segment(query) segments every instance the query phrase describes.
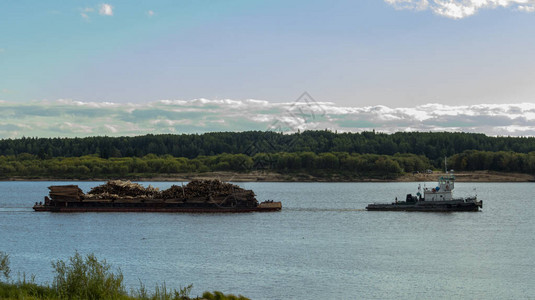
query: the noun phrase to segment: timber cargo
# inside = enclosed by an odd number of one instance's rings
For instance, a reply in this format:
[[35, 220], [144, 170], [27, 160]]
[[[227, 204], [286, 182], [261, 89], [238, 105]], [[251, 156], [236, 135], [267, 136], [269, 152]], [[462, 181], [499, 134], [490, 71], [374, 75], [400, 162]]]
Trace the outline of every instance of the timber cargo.
[[36, 203], [33, 208], [36, 211], [63, 212], [189, 212], [193, 213], [244, 212], [261, 212], [280, 211], [282, 207], [281, 202], [270, 201], [258, 202], [253, 191], [244, 189], [236, 185], [216, 180], [194, 180], [183, 186], [174, 185], [167, 189], [162, 191], [149, 185], [146, 188], [139, 184], [128, 181], [114, 180], [93, 188], [86, 194], [76, 185], [67, 185], [49, 186], [49, 196], [45, 197], [44, 202]]

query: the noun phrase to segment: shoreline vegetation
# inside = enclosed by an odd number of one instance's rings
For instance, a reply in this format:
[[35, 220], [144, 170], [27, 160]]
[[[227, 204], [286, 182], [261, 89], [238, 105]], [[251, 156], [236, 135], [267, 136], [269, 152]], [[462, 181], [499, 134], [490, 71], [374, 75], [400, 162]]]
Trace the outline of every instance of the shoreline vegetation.
[[[100, 177], [80, 179], [52, 177], [18, 176], [7, 178], [0, 178], [0, 181], [107, 181], [113, 179], [123, 179], [139, 182], [148, 182], [152, 181], [169, 182], [186, 182], [198, 179], [219, 179], [223, 181], [240, 182], [431, 182], [436, 181], [437, 177], [446, 174], [443, 172], [404, 174], [396, 178], [364, 177], [346, 177], [333, 174], [329, 177], [317, 177], [306, 173], [284, 174], [273, 172], [266, 172], [255, 171], [247, 173], [223, 172], [213, 172], [182, 174], [164, 175], [156, 175], [149, 177], [145, 177], [127, 176], [123, 178], [112, 178]], [[457, 182], [535, 182], [535, 175], [520, 173], [488, 171], [466, 171], [464, 172], [454, 172]]]
[[285, 134], [268, 131], [230, 132], [217, 132], [201, 134], [170, 134], [129, 137], [41, 138], [0, 139], [0, 180], [93, 180], [126, 179], [138, 181], [188, 181], [194, 179], [216, 178], [226, 181], [356, 182], [366, 181], [434, 181], [437, 175], [428, 173], [442, 172], [446, 159], [448, 169], [454, 169], [459, 181], [526, 181], [535, 181], [535, 137], [489, 137], [483, 134], [434, 132], [401, 132], [390, 134], [372, 132], [352, 133], [338, 133], [326, 130], [322, 131], [309, 131]]
[[127, 291], [123, 281], [124, 277], [120, 269], [113, 270], [111, 265], [104, 260], [99, 260], [93, 253], [84, 256], [77, 252], [66, 261], [62, 260], [51, 261], [54, 277], [51, 284], [37, 284], [34, 275], [19, 274], [17, 281], [11, 278], [12, 271], [10, 267], [9, 254], [0, 251], [0, 299], [14, 300], [67, 299], [91, 299], [140, 300], [246, 300], [250, 299], [241, 295], [225, 294], [219, 291], [205, 292], [200, 296], [190, 296], [193, 285], [189, 285], [178, 289], [168, 288], [165, 283], [156, 285], [151, 293], [140, 278], [139, 288]]

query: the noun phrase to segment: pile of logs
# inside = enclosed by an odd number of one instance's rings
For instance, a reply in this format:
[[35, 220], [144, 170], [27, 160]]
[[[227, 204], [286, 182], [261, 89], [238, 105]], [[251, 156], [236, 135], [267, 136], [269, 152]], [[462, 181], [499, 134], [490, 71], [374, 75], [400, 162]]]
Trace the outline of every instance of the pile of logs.
[[224, 196], [231, 195], [236, 193], [246, 191], [239, 186], [217, 180], [193, 180], [186, 185], [184, 189], [185, 194], [187, 198], [193, 197], [212, 196]]
[[146, 198], [161, 198], [161, 193], [158, 188], [150, 186], [146, 188], [139, 184], [128, 181], [115, 180], [111, 180], [105, 184], [92, 188], [86, 196], [86, 198], [92, 199], [97, 198], [109, 197], [114, 199], [121, 198], [129, 198], [133, 197]]
[[80, 200], [84, 195], [83, 191], [76, 185], [66, 185], [62, 186], [52, 186], [48, 187], [50, 191], [49, 194], [51, 199], [57, 201], [76, 200]]
[[236, 185], [216, 180], [193, 180], [184, 186], [173, 185], [168, 189], [161, 191], [149, 185], [146, 188], [139, 184], [128, 181], [113, 180], [101, 185], [97, 186], [91, 189], [88, 194], [84, 194], [77, 186], [53, 186], [49, 187], [51, 196], [53, 200], [78, 200], [82, 199], [91, 200], [109, 199], [113, 200], [122, 199], [139, 199], [172, 200], [202, 202], [214, 203], [223, 206], [228, 206], [245, 205], [250, 207], [258, 204], [253, 191], [244, 189]]
[[223, 207], [230, 207], [241, 206], [254, 207], [258, 205], [254, 192], [250, 190], [246, 190], [238, 186], [218, 180], [193, 180], [184, 187], [173, 186], [169, 189], [161, 193], [163, 197], [167, 196], [167, 191], [171, 190], [170, 196], [175, 197], [178, 199], [185, 199], [189, 200], [204, 198], [206, 202], [210, 202]]
[[185, 197], [185, 190], [182, 186], [172, 185], [169, 189], [165, 190], [164, 189], [161, 193], [162, 198], [166, 200], [171, 199], [184, 199]]

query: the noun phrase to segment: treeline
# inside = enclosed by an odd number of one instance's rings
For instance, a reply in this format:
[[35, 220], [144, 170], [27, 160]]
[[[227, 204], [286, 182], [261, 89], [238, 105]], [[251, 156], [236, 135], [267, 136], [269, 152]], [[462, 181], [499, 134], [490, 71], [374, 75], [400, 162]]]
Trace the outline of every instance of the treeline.
[[159, 156], [168, 155], [192, 159], [201, 156], [212, 156], [226, 153], [253, 156], [258, 153], [274, 153], [285, 152], [289, 153], [310, 152], [318, 155], [322, 153], [337, 152], [357, 153], [361, 154], [368, 153], [387, 155], [410, 153], [427, 157], [438, 167], [445, 156], [450, 156], [469, 150], [489, 151], [493, 152], [504, 151], [511, 151], [519, 153], [528, 153], [535, 150], [535, 137], [490, 137], [483, 134], [436, 132], [401, 132], [389, 134], [371, 132], [353, 133], [337, 133], [329, 131], [308, 131], [291, 134], [284, 134], [272, 132], [251, 131], [247, 132], [219, 132], [200, 134], [187, 134], [175, 135], [169, 134], [128, 137], [49, 138], [0, 139], [0, 155], [14, 156], [26, 153], [45, 159], [57, 157], [79, 157], [89, 155], [96, 155], [101, 158], [120, 157], [143, 157], [149, 154], [154, 154]]
[[448, 165], [452, 166], [455, 170], [469, 171], [484, 170], [488, 170], [506, 172], [517, 172], [535, 174], [535, 152], [526, 153], [520, 153], [501, 151], [495, 152], [472, 150], [467, 150], [462, 153], [454, 155], [448, 160]]
[[83, 179], [121, 177], [150, 177], [156, 175], [192, 173], [220, 171], [247, 172], [253, 170], [261, 170], [286, 173], [297, 173], [302, 172], [312, 174], [323, 175], [332, 173], [347, 174], [354, 178], [361, 176], [372, 177], [376, 176], [385, 177], [396, 177], [405, 172], [409, 172], [428, 169], [431, 165], [428, 159], [421, 155], [407, 154], [383, 155], [340, 152], [316, 154], [312, 152], [278, 153], [258, 153], [252, 156], [241, 154], [222, 154], [211, 156], [199, 156], [195, 158], [174, 157], [170, 155], [159, 156], [154, 154], [149, 154], [142, 157], [120, 157], [102, 158], [95, 155], [89, 155], [78, 157], [62, 157], [42, 159], [35, 155], [25, 153], [17, 155], [0, 156], [0, 176], [7, 178], [20, 176], [27, 178], [74, 178]]

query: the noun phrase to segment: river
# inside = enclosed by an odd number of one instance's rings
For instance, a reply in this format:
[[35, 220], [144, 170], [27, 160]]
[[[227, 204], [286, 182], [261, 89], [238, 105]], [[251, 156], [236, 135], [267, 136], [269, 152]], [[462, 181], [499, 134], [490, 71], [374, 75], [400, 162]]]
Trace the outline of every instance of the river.
[[[68, 258], [77, 251], [83, 254], [92, 253], [123, 271], [128, 289], [137, 289], [140, 280], [150, 289], [159, 282], [175, 288], [193, 283], [192, 296], [215, 290], [242, 295], [255, 299], [432, 299], [440, 298], [503, 299], [535, 298], [535, 233], [535, 205], [532, 197], [535, 193], [535, 183], [456, 183], [455, 196], [470, 196], [476, 193], [483, 202], [482, 212], [431, 213], [413, 212], [370, 212], [363, 210], [368, 202], [392, 202], [394, 198], [403, 199], [407, 193], [416, 193], [417, 183], [236, 183], [244, 188], [253, 189], [260, 201], [271, 199], [283, 202], [283, 211], [269, 213], [219, 214], [139, 213], [63, 213], [33, 212], [30, 207], [46, 195], [48, 186], [73, 182], [0, 182], [0, 250], [9, 254], [14, 278], [23, 273], [28, 277], [33, 273], [37, 282], [50, 282], [53, 277], [51, 261]], [[85, 192], [102, 182], [76, 182]], [[169, 188], [170, 182], [143, 182], [161, 188]]]

